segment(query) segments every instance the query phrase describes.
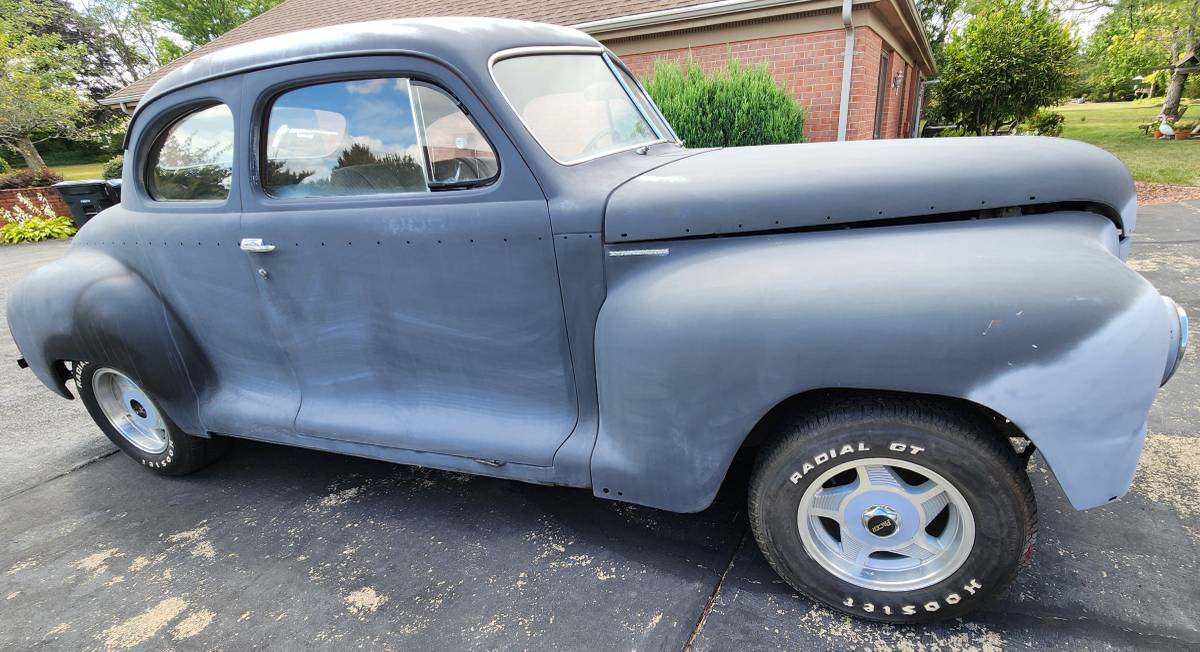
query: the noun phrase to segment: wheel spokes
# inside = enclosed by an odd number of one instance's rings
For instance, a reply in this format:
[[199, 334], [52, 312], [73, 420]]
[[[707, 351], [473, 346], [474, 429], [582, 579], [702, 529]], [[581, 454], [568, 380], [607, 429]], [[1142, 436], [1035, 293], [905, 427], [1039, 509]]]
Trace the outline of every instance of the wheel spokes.
[[902, 488], [906, 486], [894, 469], [889, 466], [878, 464], [875, 464], [858, 467], [859, 477], [861, 481], [870, 486], [877, 488], [895, 489]]
[[911, 493], [912, 501], [922, 511], [924, 518], [924, 524], [928, 525], [950, 502], [950, 498], [943, 486], [932, 481], [928, 481], [914, 488]]
[[857, 482], [852, 484], [820, 489], [816, 493], [809, 511], [812, 516], [834, 519], [840, 522], [842, 518], [841, 509], [845, 500], [857, 487]]
[[894, 551], [897, 554], [923, 561], [930, 559], [939, 555], [944, 552], [944, 548], [938, 540], [921, 530], [914, 538], [910, 544]]
[[[953, 572], [971, 551], [975, 533], [969, 507], [958, 489], [945, 478], [922, 464], [907, 460], [877, 457], [844, 461], [827, 467], [802, 496], [798, 511], [798, 521], [807, 552], [825, 568], [843, 579], [860, 586], [885, 590], [900, 590], [931, 585]], [[927, 530], [932, 522], [940, 523], [947, 523], [941, 531], [930, 534]]]

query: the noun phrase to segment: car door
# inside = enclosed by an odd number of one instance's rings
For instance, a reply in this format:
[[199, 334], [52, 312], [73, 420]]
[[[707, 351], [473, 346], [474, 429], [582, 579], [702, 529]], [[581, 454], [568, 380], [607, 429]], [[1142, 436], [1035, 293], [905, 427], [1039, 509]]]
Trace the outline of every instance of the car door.
[[252, 268], [238, 246], [241, 232], [241, 187], [245, 173], [247, 140], [240, 112], [240, 80], [218, 80], [180, 90], [145, 106], [133, 126], [135, 182], [126, 187], [122, 203], [135, 223], [124, 225], [125, 245], [139, 248], [147, 264], [139, 271], [153, 286], [184, 331], [171, 336], [192, 340], [202, 354], [186, 361], [188, 379], [195, 392], [201, 422], [206, 431], [252, 437], [291, 433], [300, 399], [299, 388], [283, 350], [269, 326]]
[[243, 237], [261, 241], [261, 252], [249, 253], [278, 338], [300, 382], [302, 399], [295, 426], [300, 434], [376, 445], [545, 466], [576, 424], [577, 404], [547, 205], [539, 186], [511, 144], [466, 86], [434, 62], [404, 57], [366, 57], [299, 64], [246, 75], [243, 90], [265, 89], [257, 104], [256, 174], [244, 197]]

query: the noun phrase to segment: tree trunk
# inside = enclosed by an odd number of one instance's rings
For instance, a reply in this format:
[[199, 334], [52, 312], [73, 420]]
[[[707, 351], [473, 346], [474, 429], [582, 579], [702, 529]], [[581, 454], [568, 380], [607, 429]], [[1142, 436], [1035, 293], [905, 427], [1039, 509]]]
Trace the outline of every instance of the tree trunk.
[[27, 166], [32, 170], [41, 170], [47, 167], [39, 153], [35, 145], [28, 137], [23, 136], [14, 140], [13, 144], [15, 148], [25, 160]]
[[[1178, 66], [1173, 72], [1166, 90], [1166, 97], [1161, 111], [1172, 121], [1178, 119], [1181, 96], [1188, 77], [1188, 73], [1179, 72], [1178, 67], [1189, 67], [1195, 65], [1196, 55], [1200, 54], [1200, 41], [1196, 41], [1195, 26], [1193, 22], [1188, 29], [1188, 39], [1191, 45], [1181, 56], [1190, 58], [1182, 61], [1175, 59], [1173, 50], [1172, 65]], [[1196, 18], [1195, 13], [1200, 6], [1200, 2], [1192, 2], [1193, 20]]]
[[1162, 109], [1162, 113], [1167, 116], [1170, 121], [1178, 120], [1181, 97], [1188, 75], [1188, 74], [1176, 70], [1172, 75], [1169, 83], [1167, 87], [1166, 96]]

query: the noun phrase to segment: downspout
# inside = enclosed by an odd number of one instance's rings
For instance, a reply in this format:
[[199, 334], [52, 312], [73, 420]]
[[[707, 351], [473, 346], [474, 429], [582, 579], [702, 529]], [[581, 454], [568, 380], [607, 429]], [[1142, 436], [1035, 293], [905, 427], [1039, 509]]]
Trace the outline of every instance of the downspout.
[[914, 117], [914, 121], [912, 133], [912, 138], [917, 138], [921, 137], [920, 130], [920, 123], [923, 112], [923, 108], [926, 92], [928, 86], [940, 83], [940, 79], [934, 79], [930, 80], [922, 80], [919, 86], [917, 103]]
[[853, 6], [853, 0], [842, 0], [842, 21], [846, 30], [840, 98], [838, 120], [838, 141], [845, 141], [847, 137], [848, 120], [855, 42], [855, 31], [852, 18]]

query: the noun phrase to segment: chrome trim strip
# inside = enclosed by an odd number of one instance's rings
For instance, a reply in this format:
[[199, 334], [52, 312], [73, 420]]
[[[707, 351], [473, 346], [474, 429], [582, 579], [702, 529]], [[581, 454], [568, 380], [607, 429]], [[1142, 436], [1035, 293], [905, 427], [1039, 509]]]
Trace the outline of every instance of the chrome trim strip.
[[667, 135], [660, 133], [655, 125], [655, 121], [651, 117], [644, 109], [641, 104], [636, 98], [633, 91], [626, 82], [625, 78], [614, 63], [611, 56], [606, 52], [601, 54], [602, 58], [619, 84], [643, 119], [655, 134], [661, 139], [665, 139]]
[[1173, 349], [1174, 358], [1168, 358], [1168, 364], [1159, 387], [1166, 385], [1179, 369], [1187, 351], [1190, 337], [1189, 330], [1189, 319], [1187, 313], [1179, 304], [1169, 297], [1163, 296], [1162, 298], [1167, 307], [1169, 312], [1173, 313], [1178, 322], [1176, 326], [1179, 330], [1175, 338]]
[[670, 123], [638, 79], [617, 55], [610, 50], [607, 50], [605, 55], [613, 65], [615, 65], [626, 73], [637, 85], [642, 94], [648, 101], [661, 122], [670, 133], [666, 135], [668, 141], [682, 145], [680, 138]]
[[609, 257], [647, 256], [665, 256], [670, 254], [670, 248], [657, 248], [655, 249], [641, 249], [613, 250], [608, 252]]
[[[556, 162], [565, 166], [572, 166], [606, 156], [647, 146], [671, 141], [661, 138], [599, 153], [582, 158], [565, 161], [554, 156], [537, 137], [529, 127], [495, 78], [494, 66], [498, 61], [509, 58], [538, 54], [596, 54], [603, 58], [604, 50], [603, 46], [531, 46], [502, 50], [490, 56], [487, 65], [492, 82], [522, 125], [548, 156]], [[631, 98], [629, 99], [636, 107], [638, 103]], [[653, 132], [653, 123], [648, 121]], [[614, 74], [620, 84], [620, 77]]]
[[405, 91], [408, 95], [410, 112], [412, 117], [417, 147], [421, 161], [421, 166], [426, 193], [432, 190], [429, 185], [432, 180], [432, 167], [427, 155], [428, 151], [424, 138], [423, 108], [418, 107], [419, 102], [415, 99], [410, 77], [402, 77], [405, 84]]

